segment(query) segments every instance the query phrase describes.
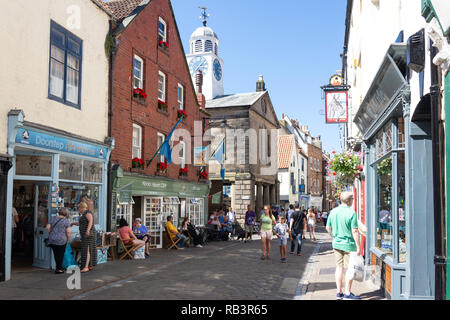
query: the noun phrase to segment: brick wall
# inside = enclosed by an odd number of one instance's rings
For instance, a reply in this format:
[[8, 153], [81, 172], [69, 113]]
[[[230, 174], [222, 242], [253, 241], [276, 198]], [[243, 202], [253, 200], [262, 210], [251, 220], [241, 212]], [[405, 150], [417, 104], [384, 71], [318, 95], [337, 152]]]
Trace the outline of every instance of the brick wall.
[[[315, 196], [320, 196], [323, 191], [323, 165], [322, 160], [323, 162], [322, 150], [314, 145], [310, 144], [308, 146], [308, 188], [307, 193], [311, 194]], [[318, 170], [313, 162], [313, 168], [311, 168], [311, 158], [319, 161]], [[319, 182], [318, 191], [315, 190], [313, 182], [314, 180]]]
[[[134, 171], [155, 175], [158, 157], [144, 170], [132, 169], [132, 133], [133, 123], [142, 127], [142, 157], [144, 161], [150, 160], [157, 150], [157, 133], [159, 132], [167, 136], [177, 121], [177, 107], [178, 83], [184, 86], [184, 108], [188, 116], [177, 128], [187, 130], [192, 137], [194, 133], [194, 120], [201, 121], [204, 116], [200, 111], [182, 47], [168, 0], [153, 0], [117, 38], [119, 42], [118, 49], [114, 60], [113, 105], [114, 110], [112, 134], [116, 141], [116, 147], [112, 154], [112, 162], [120, 164], [125, 171]], [[148, 96], [143, 102], [133, 97], [133, 71], [134, 53], [144, 60], [144, 89]], [[158, 76], [159, 70], [166, 74], [166, 102], [168, 106], [168, 115], [158, 111]], [[161, 16], [167, 24], [167, 41], [170, 46], [166, 49], [159, 47], [158, 38], [158, 20]], [[171, 178], [178, 178], [179, 166], [173, 163], [168, 166], [167, 176]], [[198, 181], [198, 169], [190, 165], [185, 165], [188, 169], [188, 180]], [[192, 162], [193, 138], [190, 147], [191, 151], [186, 150], [186, 158], [190, 153]], [[189, 148], [188, 142], [185, 149]]]

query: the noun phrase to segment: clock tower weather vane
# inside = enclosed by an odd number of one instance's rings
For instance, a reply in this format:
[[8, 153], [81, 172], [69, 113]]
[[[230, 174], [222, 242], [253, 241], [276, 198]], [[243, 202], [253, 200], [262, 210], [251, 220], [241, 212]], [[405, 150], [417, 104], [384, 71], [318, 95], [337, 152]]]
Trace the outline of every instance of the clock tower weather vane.
[[209, 8], [203, 7], [199, 7], [199, 8], [204, 11], [201, 14], [200, 19], [203, 19], [203, 24], [205, 27], [207, 23], [207, 19], [209, 18], [210, 15], [205, 11]]

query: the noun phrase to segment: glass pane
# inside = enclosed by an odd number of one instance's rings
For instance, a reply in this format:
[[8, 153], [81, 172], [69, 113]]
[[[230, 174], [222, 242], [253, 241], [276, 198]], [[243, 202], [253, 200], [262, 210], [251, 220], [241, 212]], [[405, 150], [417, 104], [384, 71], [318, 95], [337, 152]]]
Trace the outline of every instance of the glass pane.
[[82, 167], [82, 160], [78, 159], [61, 156], [60, 158], [59, 169], [59, 175], [60, 179], [67, 180], [81, 181]]
[[405, 190], [405, 154], [406, 153], [402, 152], [398, 154], [398, 206], [399, 210], [398, 214], [399, 220], [398, 227], [399, 225], [399, 262], [401, 263], [406, 262], [406, 215]]
[[79, 43], [69, 38], [68, 41], [68, 49], [75, 53], [79, 55], [81, 54], [81, 47]]
[[388, 255], [392, 257], [392, 181], [392, 158], [387, 158], [380, 163], [377, 167], [377, 209], [378, 214], [377, 221], [377, 247]]
[[75, 104], [78, 104], [79, 84], [79, 73], [71, 68], [67, 68], [67, 75], [66, 96], [66, 100]]
[[56, 96], [60, 98], [63, 98], [64, 85], [64, 64], [61, 63], [53, 59], [51, 59], [50, 81], [50, 94], [54, 96]]
[[399, 143], [398, 147], [401, 148], [405, 148], [405, 136], [404, 123], [404, 119], [402, 118], [398, 118], [398, 135]]
[[54, 28], [52, 28], [51, 33], [51, 42], [60, 46], [63, 47], [65, 46], [65, 37], [64, 33], [60, 32]]
[[88, 206], [88, 210], [92, 212], [94, 219], [94, 224], [99, 224], [99, 204], [100, 186], [94, 185], [73, 184], [61, 183], [60, 186], [60, 193], [59, 195], [63, 200], [64, 207], [68, 208], [70, 214], [69, 218], [70, 222], [78, 222], [80, 215], [78, 209], [78, 204], [82, 201], [86, 202]]
[[101, 183], [102, 181], [103, 168], [101, 162], [98, 162], [85, 160], [84, 162], [83, 173], [83, 180], [87, 182], [92, 182]]
[[16, 175], [40, 176], [44, 176], [51, 177], [51, 169], [52, 159], [50, 156], [16, 155]]
[[381, 158], [383, 155], [383, 132], [380, 132], [377, 136], [376, 140], [377, 150], [376, 148], [377, 159]]
[[384, 155], [392, 150], [393, 141], [392, 134], [392, 124], [390, 123], [388, 123], [384, 130], [385, 132], [385, 144]]
[[76, 58], [69, 54], [68, 53], [67, 60], [67, 65], [71, 68], [75, 70], [79, 71], [79, 59]]
[[51, 57], [58, 61], [62, 63], [64, 63], [65, 55], [64, 51], [60, 49], [53, 45], [51, 47]]

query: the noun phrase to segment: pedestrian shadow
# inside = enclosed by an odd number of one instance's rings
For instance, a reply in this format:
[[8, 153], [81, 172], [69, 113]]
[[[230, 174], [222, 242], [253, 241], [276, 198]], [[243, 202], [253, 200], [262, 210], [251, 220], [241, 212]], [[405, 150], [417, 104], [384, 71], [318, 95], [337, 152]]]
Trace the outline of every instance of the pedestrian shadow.
[[383, 291], [380, 289], [369, 292], [361, 294], [360, 296], [362, 300], [385, 300], [385, 297]]

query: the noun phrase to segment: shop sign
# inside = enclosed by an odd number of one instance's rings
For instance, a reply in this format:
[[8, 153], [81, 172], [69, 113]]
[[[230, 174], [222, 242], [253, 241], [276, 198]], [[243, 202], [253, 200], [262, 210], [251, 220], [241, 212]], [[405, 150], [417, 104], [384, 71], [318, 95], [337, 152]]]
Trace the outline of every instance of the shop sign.
[[107, 153], [107, 148], [95, 146], [90, 144], [84, 143], [50, 135], [24, 128], [20, 128], [17, 132], [15, 142], [24, 145], [33, 146], [60, 152], [65, 152], [78, 155], [102, 159], [106, 159]]
[[326, 113], [326, 124], [333, 123], [344, 123], [348, 122], [348, 91], [325, 91], [325, 99], [326, 107], [325, 105]]

